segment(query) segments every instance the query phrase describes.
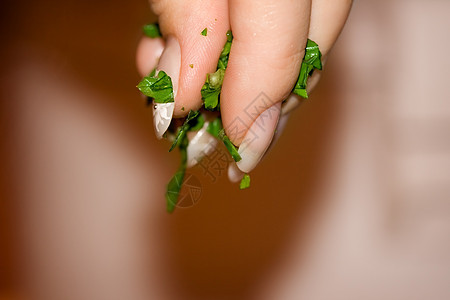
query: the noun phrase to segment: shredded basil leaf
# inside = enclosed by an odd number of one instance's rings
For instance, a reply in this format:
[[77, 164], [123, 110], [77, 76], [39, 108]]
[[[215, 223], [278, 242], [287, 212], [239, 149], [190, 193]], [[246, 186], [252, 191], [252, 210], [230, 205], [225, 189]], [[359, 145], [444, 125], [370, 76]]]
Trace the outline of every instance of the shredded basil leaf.
[[154, 23], [152, 24], [148, 24], [144, 25], [142, 29], [145, 36], [152, 38], [156, 38], [161, 37], [161, 35], [159, 25], [158, 23]]
[[201, 33], [201, 35], [206, 36], [207, 36], [207, 28], [205, 28]]
[[205, 108], [209, 110], [213, 110], [217, 108], [219, 103], [219, 95], [221, 91], [225, 70], [219, 68], [215, 73], [211, 73], [207, 74], [206, 81], [201, 90], [202, 98], [204, 102]]
[[244, 174], [244, 176], [241, 181], [240, 184], [240, 188], [241, 190], [250, 187], [250, 178], [249, 174]]
[[159, 103], [165, 103], [174, 102], [173, 85], [170, 77], [163, 71], [159, 71], [157, 76], [156, 74], [156, 70], [153, 70], [148, 76], [144, 77], [137, 87], [143, 94], [154, 99], [154, 102]]
[[167, 211], [171, 214], [174, 210], [178, 201], [179, 194], [181, 190], [187, 166], [187, 148], [188, 142], [187, 137], [188, 136], [184, 135], [179, 145], [180, 152], [181, 156], [181, 163], [177, 171], [173, 177], [172, 177], [167, 186], [166, 199]]
[[197, 130], [193, 128], [197, 128], [199, 129], [203, 126], [204, 122], [203, 116], [202, 118], [198, 117], [201, 116], [198, 111], [194, 111], [190, 110], [183, 124], [178, 130], [177, 134], [173, 143], [169, 151], [170, 152], [176, 147], [179, 141], [183, 141], [183, 140], [186, 135], [186, 134], [190, 129], [195, 130]]
[[236, 147], [225, 134], [224, 129], [223, 129], [219, 132], [218, 137], [218, 138], [222, 140], [225, 146], [234, 160], [237, 162], [241, 160], [242, 159]]
[[223, 128], [222, 123], [220, 117], [217, 118], [209, 123], [206, 129], [206, 131], [216, 138], [218, 138], [220, 132]]
[[308, 39], [307, 44], [305, 50], [305, 54], [303, 58], [299, 75], [297, 82], [292, 92], [304, 98], [308, 98], [308, 95], [306, 89], [308, 79], [312, 74], [315, 69], [322, 70], [321, 53], [317, 44], [313, 41]]

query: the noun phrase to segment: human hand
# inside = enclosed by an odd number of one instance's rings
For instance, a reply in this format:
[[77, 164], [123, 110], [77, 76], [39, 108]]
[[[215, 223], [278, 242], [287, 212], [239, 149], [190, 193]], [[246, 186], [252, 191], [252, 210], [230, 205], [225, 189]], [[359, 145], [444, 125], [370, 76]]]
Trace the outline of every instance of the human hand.
[[[234, 37], [227, 68], [223, 83], [220, 101], [222, 121], [226, 133], [234, 144], [238, 146], [242, 160], [237, 163], [237, 167], [243, 172], [250, 172], [260, 161], [272, 141], [275, 131], [280, 132], [289, 112], [300, 103], [301, 98], [291, 93], [298, 77], [307, 39], [313, 40], [319, 45], [324, 61], [337, 38], [346, 20], [352, 0], [263, 0], [259, 1], [243, 0], [218, 0], [214, 1], [196, 0], [187, 1], [151, 0], [151, 7], [157, 16], [164, 39], [155, 39], [143, 38], [137, 50], [137, 67], [141, 74], [146, 75], [154, 68], [164, 71], [171, 77], [174, 89], [175, 101], [168, 110], [170, 117], [182, 117], [190, 111], [199, 109], [203, 103], [200, 92], [207, 74], [215, 71], [218, 59], [226, 40], [226, 33], [231, 27]], [[320, 77], [320, 72], [315, 72], [308, 82], [308, 93], [314, 88]], [[168, 127], [170, 119], [162, 126], [156, 127], [156, 136], [161, 137]], [[239, 180], [240, 175], [236, 169], [228, 174], [233, 181]], [[195, 151], [188, 151], [188, 156], [194, 157], [204, 149], [196, 147]], [[207, 27], [207, 37], [199, 34]]]

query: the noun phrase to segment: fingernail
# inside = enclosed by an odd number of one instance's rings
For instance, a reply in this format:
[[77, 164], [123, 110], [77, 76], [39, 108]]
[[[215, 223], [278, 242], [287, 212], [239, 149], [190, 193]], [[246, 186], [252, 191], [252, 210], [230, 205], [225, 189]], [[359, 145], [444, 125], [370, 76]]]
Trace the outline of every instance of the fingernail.
[[288, 114], [284, 115], [281, 115], [279, 121], [275, 130], [274, 136], [265, 154], [263, 155], [265, 155], [271, 151], [271, 150], [277, 142], [279, 138], [282, 134], [284, 130], [290, 115]]
[[237, 164], [238, 168], [245, 173], [248, 173], [255, 168], [271, 143], [280, 115], [281, 103], [276, 103], [262, 113], [254, 122], [246, 134], [240, 146], [238, 151], [242, 159]]
[[187, 149], [187, 167], [189, 168], [195, 166], [204, 156], [208, 155], [213, 152], [217, 145], [218, 141], [211, 135], [206, 131], [207, 125], [208, 127], [208, 122], [206, 122], [202, 129], [199, 130], [195, 135], [189, 142]]
[[161, 139], [168, 128], [171, 122], [174, 109], [175, 105], [174, 102], [170, 102], [172, 103], [153, 103], [153, 120], [156, 137], [159, 139]]
[[[176, 101], [181, 63], [181, 51], [180, 46], [176, 38], [169, 36], [166, 42], [166, 46], [162, 54], [156, 71], [164, 71], [171, 78], [175, 100]], [[154, 121], [154, 125], [156, 136], [160, 139], [169, 127], [172, 118], [175, 105], [173, 101], [170, 103], [154, 103], [153, 111]]]
[[237, 167], [236, 163], [233, 162], [229, 164], [228, 171], [228, 177], [230, 181], [234, 183], [238, 182], [243, 179], [244, 173]]

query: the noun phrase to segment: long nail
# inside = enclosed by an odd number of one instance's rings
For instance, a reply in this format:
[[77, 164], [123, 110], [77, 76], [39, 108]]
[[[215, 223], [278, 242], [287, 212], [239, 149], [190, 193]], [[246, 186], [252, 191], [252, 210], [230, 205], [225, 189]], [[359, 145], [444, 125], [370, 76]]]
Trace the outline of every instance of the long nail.
[[207, 125], [208, 127], [208, 122], [206, 122], [202, 129], [199, 130], [195, 135], [189, 142], [187, 149], [187, 167], [189, 168], [195, 166], [204, 156], [208, 155], [213, 152], [217, 145], [218, 141], [211, 135], [206, 131]]
[[[156, 71], [164, 71], [168, 75], [169, 75], [172, 81], [173, 90], [175, 99], [177, 94], [181, 62], [181, 51], [180, 46], [176, 38], [169, 36], [167, 39], [166, 46], [162, 54]], [[172, 118], [175, 105], [173, 101], [172, 103], [155, 103], [153, 111], [155, 132], [157, 137], [161, 138], [169, 126]]]
[[281, 103], [276, 103], [262, 113], [254, 122], [246, 134], [240, 146], [238, 151], [242, 159], [237, 164], [238, 168], [243, 172], [248, 173], [256, 167], [269, 146], [272, 140], [280, 115]]
[[236, 163], [232, 162], [229, 164], [228, 171], [228, 177], [230, 181], [234, 183], [238, 182], [243, 179], [244, 174], [236, 165]]

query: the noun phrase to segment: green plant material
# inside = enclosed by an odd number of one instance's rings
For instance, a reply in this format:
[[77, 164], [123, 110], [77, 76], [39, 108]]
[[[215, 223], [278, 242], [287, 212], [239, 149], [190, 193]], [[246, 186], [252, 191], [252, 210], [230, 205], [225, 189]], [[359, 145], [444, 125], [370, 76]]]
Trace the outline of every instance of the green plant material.
[[178, 202], [179, 194], [181, 190], [186, 170], [187, 166], [187, 152], [188, 140], [186, 135], [184, 135], [181, 140], [179, 146], [181, 157], [181, 162], [179, 167], [177, 171], [173, 177], [172, 177], [167, 186], [166, 197], [166, 206], [169, 213], [173, 212]]
[[220, 132], [223, 128], [220, 116], [208, 124], [206, 131], [212, 135], [213, 136], [217, 138], [219, 137], [219, 134]]
[[156, 38], [161, 37], [161, 35], [159, 25], [158, 23], [154, 23], [152, 24], [148, 24], [144, 25], [142, 29], [145, 36], [152, 38]]
[[203, 98], [205, 108], [209, 110], [214, 110], [218, 108], [219, 101], [219, 97], [221, 90], [222, 85], [225, 72], [226, 71], [222, 69], [218, 69], [215, 73], [211, 73], [207, 74], [206, 81], [201, 90], [202, 100]]
[[224, 46], [220, 55], [217, 67], [219, 69], [223, 69], [224, 71], [227, 67], [228, 62], [229, 58], [230, 51], [233, 38], [233, 36], [231, 30], [228, 30], [226, 34], [227, 38], [227, 40]]
[[155, 103], [165, 103], [174, 102], [173, 85], [170, 77], [163, 71], [159, 71], [157, 76], [156, 73], [156, 68], [148, 76], [144, 77], [137, 87], [143, 94], [149, 97], [153, 98]]
[[201, 33], [201, 35], [206, 36], [207, 36], [207, 28], [205, 28]]
[[307, 44], [305, 50], [305, 54], [302, 62], [300, 71], [298, 79], [296, 84], [292, 92], [304, 98], [308, 98], [308, 95], [306, 89], [308, 79], [313, 73], [314, 69], [322, 70], [321, 53], [317, 44], [313, 41], [308, 39]]
[[245, 189], [250, 187], [250, 178], [249, 174], [244, 174], [244, 175], [240, 183], [240, 190]]
[[193, 64], [189, 64], [189, 67], [192, 68], [195, 66]]
[[234, 160], [237, 162], [241, 160], [242, 159], [236, 147], [230, 140], [226, 134], [225, 133], [223, 128], [219, 133], [218, 136], [218, 138], [222, 140], [225, 146]]
[[183, 141], [184, 137], [189, 130], [196, 130], [196, 129], [193, 128], [198, 128], [197, 130], [199, 129], [203, 126], [204, 122], [204, 118], [199, 114], [199, 111], [194, 111], [190, 110], [182, 126], [178, 128], [178, 130], [174, 141], [169, 151], [170, 152], [177, 146], [180, 141]]

